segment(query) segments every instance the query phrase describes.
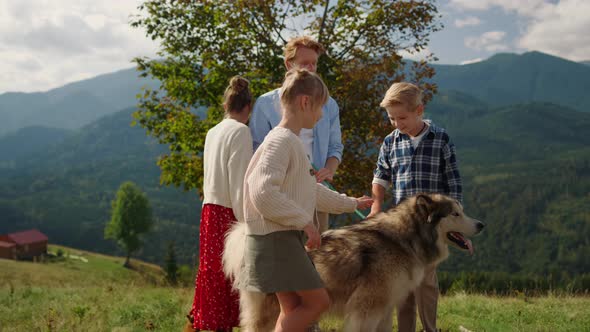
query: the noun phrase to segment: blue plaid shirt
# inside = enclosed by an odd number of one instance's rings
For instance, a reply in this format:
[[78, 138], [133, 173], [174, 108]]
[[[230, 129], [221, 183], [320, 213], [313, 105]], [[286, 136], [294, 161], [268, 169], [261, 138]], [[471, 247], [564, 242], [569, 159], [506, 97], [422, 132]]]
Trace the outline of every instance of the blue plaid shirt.
[[428, 132], [424, 134], [416, 149], [412, 147], [410, 137], [396, 129], [385, 138], [380, 150], [377, 166], [375, 170], [373, 183], [377, 183], [387, 188], [392, 185], [395, 205], [399, 204], [403, 199], [422, 192], [439, 193], [448, 195], [462, 202], [462, 183], [458, 169], [454, 146], [445, 130], [429, 122]]

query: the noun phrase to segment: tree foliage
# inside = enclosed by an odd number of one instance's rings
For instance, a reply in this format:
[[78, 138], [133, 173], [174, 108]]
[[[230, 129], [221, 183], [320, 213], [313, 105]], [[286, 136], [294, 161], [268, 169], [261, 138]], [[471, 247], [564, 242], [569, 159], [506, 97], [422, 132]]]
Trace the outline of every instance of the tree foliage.
[[126, 260], [124, 265], [129, 267], [129, 260], [132, 253], [140, 249], [142, 245], [140, 236], [144, 233], [148, 233], [153, 224], [151, 207], [146, 196], [137, 185], [128, 181], [121, 185], [116, 195], [116, 199], [112, 203], [111, 219], [107, 224], [105, 228], [105, 239], [114, 239], [127, 253]]
[[176, 285], [178, 280], [179, 270], [176, 259], [176, 252], [175, 245], [174, 241], [169, 242], [166, 256], [164, 269], [166, 273], [166, 278], [172, 285]]
[[432, 56], [406, 67], [400, 54], [421, 52], [426, 49], [429, 34], [440, 29], [439, 18], [434, 1], [395, 1], [375, 0], [323, 1], [271, 0], [249, 1], [203, 1], [149, 0], [139, 6], [140, 13], [132, 18], [131, 25], [144, 30], [149, 37], [161, 43], [157, 60], [142, 57], [134, 59], [142, 75], [156, 78], [162, 83], [159, 91], [146, 90], [140, 100], [136, 122], [170, 148], [170, 152], [159, 159], [162, 183], [183, 186], [185, 190], [202, 187], [202, 161], [200, 157], [207, 129], [221, 119], [221, 97], [229, 78], [237, 74], [247, 77], [251, 82], [254, 95], [259, 95], [281, 85], [284, 72], [282, 49], [287, 40], [296, 35], [309, 34], [325, 45], [328, 53], [321, 57], [318, 69], [340, 107], [342, 133], [345, 150], [336, 185], [341, 190], [358, 192], [367, 189], [371, 177], [379, 142], [391, 129], [378, 105], [389, 85], [394, 81], [407, 80], [420, 84], [426, 91], [427, 100], [437, 88], [425, 81], [435, 73], [426, 63]]

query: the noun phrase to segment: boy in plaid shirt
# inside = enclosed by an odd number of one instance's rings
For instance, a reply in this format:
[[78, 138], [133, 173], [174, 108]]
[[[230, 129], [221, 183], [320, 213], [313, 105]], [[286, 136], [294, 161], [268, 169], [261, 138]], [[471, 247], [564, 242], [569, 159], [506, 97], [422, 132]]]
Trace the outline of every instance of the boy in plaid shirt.
[[[381, 147], [372, 183], [373, 203], [369, 217], [382, 211], [385, 190], [392, 187], [395, 206], [406, 198], [422, 192], [441, 193], [462, 201], [462, 185], [455, 155], [455, 148], [445, 130], [429, 121], [423, 120], [424, 106], [422, 100], [422, 92], [416, 85], [408, 83], [394, 83], [388, 90], [380, 106], [386, 109], [389, 119], [395, 130], [385, 138]], [[416, 331], [416, 302], [424, 330], [429, 331], [436, 331], [436, 315], [438, 295], [438, 284], [435, 267], [426, 271], [423, 282], [397, 310], [399, 331]]]

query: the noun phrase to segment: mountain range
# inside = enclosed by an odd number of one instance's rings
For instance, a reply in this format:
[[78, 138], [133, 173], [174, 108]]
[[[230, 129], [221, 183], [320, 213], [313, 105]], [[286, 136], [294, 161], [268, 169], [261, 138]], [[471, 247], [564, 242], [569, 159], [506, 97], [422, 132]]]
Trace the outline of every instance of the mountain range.
[[460, 66], [454, 65], [433, 65], [436, 72], [434, 80], [443, 90], [453, 90], [462, 92], [473, 96], [492, 106], [500, 106], [537, 101], [550, 102], [572, 108], [579, 111], [590, 112], [590, 95], [586, 92], [590, 84], [590, 66], [538, 52], [528, 52], [521, 55], [509, 54], [497, 54], [484, 61]]
[[27, 93], [11, 92], [0, 94], [0, 136], [7, 134], [28, 126], [39, 126], [69, 129], [77, 129], [96, 120], [105, 115], [113, 113], [122, 109], [136, 105], [137, 101], [136, 96], [143, 87], [152, 88], [157, 88], [159, 84], [157, 81], [139, 77], [135, 69], [127, 69], [72, 83], [44, 92]]
[[[499, 271], [511, 273], [541, 274], [566, 272], [572, 274], [590, 272], [590, 244], [585, 240], [590, 231], [590, 220], [587, 213], [590, 207], [590, 139], [586, 134], [590, 128], [590, 109], [584, 88], [589, 87], [589, 66], [536, 52], [519, 55], [500, 54], [479, 63], [459, 66], [435, 65], [440, 92], [426, 107], [426, 116], [447, 129], [456, 145], [465, 189], [465, 207], [470, 214], [489, 223], [483, 235], [473, 240], [477, 248], [476, 260], [456, 254], [440, 268], [450, 271]], [[198, 247], [198, 221], [200, 202], [196, 193], [161, 187], [158, 182], [159, 170], [155, 164], [156, 157], [166, 150], [140, 128], [131, 126], [135, 90], [142, 85], [156, 86], [156, 82], [147, 82], [130, 69], [65, 86], [45, 93], [0, 95], [0, 116], [21, 112], [17, 105], [7, 102], [20, 95], [20, 104], [32, 110], [39, 100], [59, 99], [62, 105], [70, 105], [67, 111], [37, 108], [35, 112], [48, 112], [44, 116], [52, 118], [51, 125], [39, 123], [3, 125], [5, 134], [0, 140], [0, 233], [36, 226], [48, 234], [52, 242], [100, 252], [120, 254], [114, 244], [103, 240], [103, 228], [109, 217], [110, 202], [120, 184], [127, 179], [136, 182], [147, 192], [157, 220], [155, 231], [150, 234], [140, 257], [153, 262], [162, 262], [167, 242], [175, 241], [181, 262], [192, 262]], [[105, 107], [75, 125], [65, 120], [75, 110], [77, 101], [84, 94], [90, 94]], [[91, 109], [90, 105], [77, 104], [81, 112]]]

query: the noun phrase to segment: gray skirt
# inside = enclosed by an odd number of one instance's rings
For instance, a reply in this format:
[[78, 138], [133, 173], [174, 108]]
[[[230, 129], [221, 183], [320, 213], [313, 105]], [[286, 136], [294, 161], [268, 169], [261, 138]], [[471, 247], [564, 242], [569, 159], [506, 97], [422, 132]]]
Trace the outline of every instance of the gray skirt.
[[304, 232], [294, 230], [292, 231], [281, 231], [263, 235], [248, 235], [246, 242], [245, 266], [248, 276], [247, 290], [268, 293], [295, 291], [324, 288], [323, 283], [304, 247]]

